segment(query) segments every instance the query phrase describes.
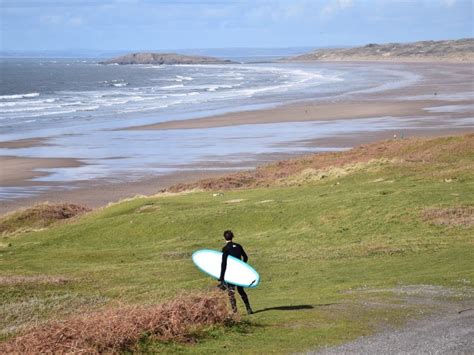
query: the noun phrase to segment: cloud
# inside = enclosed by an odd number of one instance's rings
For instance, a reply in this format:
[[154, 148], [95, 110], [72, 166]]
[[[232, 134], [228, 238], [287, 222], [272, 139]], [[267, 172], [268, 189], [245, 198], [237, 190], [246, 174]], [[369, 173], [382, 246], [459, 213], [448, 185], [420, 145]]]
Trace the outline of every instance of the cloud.
[[67, 24], [71, 26], [81, 26], [83, 23], [83, 18], [80, 16], [76, 16], [68, 19], [66, 24]]
[[441, 0], [441, 4], [448, 8], [453, 6], [455, 4], [456, 0]]
[[40, 23], [45, 24], [43, 25], [58, 26], [67, 26], [74, 27], [81, 26], [84, 22], [82, 17], [80, 16], [64, 15], [56, 15], [58, 14], [50, 15], [46, 15], [40, 16]]
[[56, 8], [79, 7], [94, 7], [104, 5], [120, 6], [129, 5], [141, 5], [146, 4], [155, 6], [168, 5], [188, 5], [193, 6], [208, 5], [220, 5], [246, 3], [246, 0], [1, 0], [1, 4], [2, 8]]
[[51, 25], [59, 25], [63, 23], [63, 16], [57, 15], [44, 15], [40, 17], [40, 21], [42, 24]]
[[44, 8], [59, 8], [85, 6], [98, 6], [101, 2], [97, 0], [72, 0], [66, 1], [62, 0], [38, 0], [34, 1], [30, 0], [2, 0], [2, 4], [1, 4], [3, 8]]
[[321, 11], [320, 15], [322, 20], [327, 20], [332, 17], [337, 13], [353, 6], [353, 0], [329, 0], [326, 4], [321, 10]]

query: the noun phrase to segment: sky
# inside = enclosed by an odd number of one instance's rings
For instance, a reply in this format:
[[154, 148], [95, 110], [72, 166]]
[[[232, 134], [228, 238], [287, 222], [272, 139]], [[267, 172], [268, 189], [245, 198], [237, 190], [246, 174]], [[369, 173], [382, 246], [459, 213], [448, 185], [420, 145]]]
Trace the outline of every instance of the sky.
[[0, 50], [57, 50], [80, 49], [108, 50], [173, 49], [255, 47], [349, 46], [371, 43], [403, 42], [473, 37], [473, 0], [152, 0], [0, 0], [0, 19], [1, 23]]

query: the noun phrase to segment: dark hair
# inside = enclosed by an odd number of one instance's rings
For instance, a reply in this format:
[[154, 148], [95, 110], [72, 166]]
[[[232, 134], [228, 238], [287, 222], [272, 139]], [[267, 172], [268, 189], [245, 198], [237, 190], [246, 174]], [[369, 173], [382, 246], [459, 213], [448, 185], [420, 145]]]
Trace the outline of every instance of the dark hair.
[[225, 240], [229, 241], [233, 239], [234, 236], [232, 231], [230, 230], [226, 230], [223, 235], [224, 235]]

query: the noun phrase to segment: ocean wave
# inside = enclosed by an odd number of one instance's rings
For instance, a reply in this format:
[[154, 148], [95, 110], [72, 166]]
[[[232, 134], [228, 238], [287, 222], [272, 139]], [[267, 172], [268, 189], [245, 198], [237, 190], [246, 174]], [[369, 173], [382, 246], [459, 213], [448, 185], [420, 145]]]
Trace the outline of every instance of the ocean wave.
[[45, 110], [53, 108], [58, 108], [62, 106], [60, 105], [56, 105], [50, 106], [52, 105], [48, 106], [44, 106], [28, 107], [21, 108], [7, 109], [0, 109], [0, 113], [10, 113], [21, 112], [40, 111]]
[[24, 101], [4, 102], [0, 102], [0, 107], [9, 107], [22, 106], [35, 104], [52, 103], [56, 101], [56, 99], [47, 99], [43, 100], [32, 100]]
[[164, 69], [167, 67], [163, 65], [140, 65], [142, 66], [138, 66], [138, 68], [143, 69]]
[[224, 88], [230, 89], [234, 87], [234, 85], [210, 85], [212, 86], [208, 86], [206, 90], [210, 92], [213, 92], [219, 89]]
[[187, 93], [177, 93], [175, 94], [170, 94], [167, 96], [174, 97], [184, 97], [188, 95]]
[[81, 107], [76, 110], [77, 111], [94, 111], [100, 108], [100, 106], [84, 106], [86, 107]]
[[[96, 80], [91, 91], [73, 91], [69, 90], [51, 91], [51, 94], [41, 94], [40, 98], [34, 99], [39, 93], [0, 96], [0, 112], [7, 118], [4, 122], [23, 122], [34, 119], [38, 116], [46, 116], [46, 119], [38, 119], [38, 123], [81, 118], [107, 116], [120, 113], [145, 112], [164, 110], [168, 107], [182, 106], [186, 110], [190, 110], [200, 103], [215, 103], [219, 107], [228, 103], [233, 105], [232, 100], [246, 100], [254, 95], [258, 101], [273, 100], [272, 96], [290, 90], [298, 90], [319, 85], [337, 79], [326, 74], [330, 73], [269, 65], [263, 66], [239, 65], [182, 65], [182, 67], [205, 68], [205, 70], [193, 69], [170, 67], [153, 78], [146, 77], [141, 84], [131, 88], [123, 88], [130, 84], [123, 79]], [[90, 115], [87, 111], [95, 112]]]
[[129, 85], [130, 84], [125, 82], [123, 83], [112, 83], [111, 86], [118, 87], [124, 87]]
[[166, 96], [160, 97], [162, 98], [173, 97], [178, 97], [195, 96], [200, 95], [200, 92], [194, 91], [190, 91], [192, 92], [184, 93], [180, 93], [170, 94]]
[[115, 87], [124, 87], [129, 85], [129, 83], [124, 81], [123, 79], [116, 79], [108, 81], [108, 80], [98, 82], [101, 84], [105, 84], [106, 86]]
[[86, 103], [82, 101], [75, 101], [73, 102], [67, 102], [63, 103], [58, 107], [78, 106], [80, 106]]
[[175, 89], [184, 87], [184, 85], [182, 84], [175, 84], [177, 85], [172, 85], [160, 87], [159, 89]]
[[[28, 114], [28, 113], [11, 116], [9, 118], [19, 119], [20, 118], [32, 118], [46, 116], [50, 116], [62, 114], [67, 114], [77, 112], [77, 110], [64, 110], [62, 111], [45, 111], [36, 113], [32, 113]], [[20, 125], [25, 121], [18, 121], [16, 122], [11, 122], [10, 125], [14, 124], [15, 125]]]
[[186, 76], [176, 75], [176, 78], [182, 81], [184, 80], [185, 81], [192, 81], [193, 79], [192, 77]]
[[163, 108], [166, 108], [175, 103], [171, 103], [169, 104], [165, 104], [154, 106], [146, 107], [128, 108], [130, 109], [119, 110], [116, 112], [121, 113], [132, 113], [137, 112], [150, 111]]
[[7, 95], [0, 95], [0, 100], [14, 99], [29, 98], [37, 97], [41, 94], [37, 93], [28, 93], [26, 94]]

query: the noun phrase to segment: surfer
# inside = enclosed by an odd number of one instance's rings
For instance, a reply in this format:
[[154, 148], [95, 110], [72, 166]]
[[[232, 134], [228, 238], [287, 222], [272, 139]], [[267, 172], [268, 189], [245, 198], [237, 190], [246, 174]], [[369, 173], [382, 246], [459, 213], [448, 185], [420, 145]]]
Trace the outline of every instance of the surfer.
[[248, 314], [253, 314], [247, 295], [243, 287], [227, 283], [224, 281], [224, 277], [227, 265], [227, 257], [230, 255], [238, 259], [243, 260], [246, 264], [248, 257], [241, 245], [233, 242], [233, 238], [234, 236], [232, 230], [226, 230], [224, 233], [224, 237], [226, 241], [226, 245], [222, 249], [223, 256], [222, 257], [221, 272], [219, 280], [220, 281], [219, 288], [223, 289], [227, 289], [233, 312], [237, 312], [237, 308], [235, 296], [235, 289], [237, 286], [237, 290], [241, 297], [245, 305]]

